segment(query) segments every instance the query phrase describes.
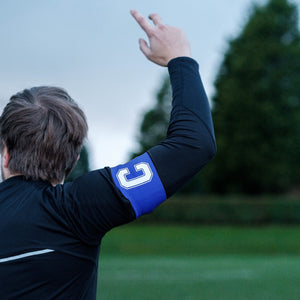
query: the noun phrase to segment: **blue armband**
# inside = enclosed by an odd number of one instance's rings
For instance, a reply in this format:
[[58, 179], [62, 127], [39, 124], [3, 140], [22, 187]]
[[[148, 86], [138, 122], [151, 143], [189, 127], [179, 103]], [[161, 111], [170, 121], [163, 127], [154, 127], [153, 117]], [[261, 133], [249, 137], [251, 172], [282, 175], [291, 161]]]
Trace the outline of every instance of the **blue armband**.
[[111, 168], [111, 173], [114, 183], [121, 192], [130, 202], [134, 210], [137, 217], [151, 212], [161, 203], [166, 200], [166, 193], [158, 174], [150, 157], [146, 152], [144, 154], [128, 162], [128, 163]]

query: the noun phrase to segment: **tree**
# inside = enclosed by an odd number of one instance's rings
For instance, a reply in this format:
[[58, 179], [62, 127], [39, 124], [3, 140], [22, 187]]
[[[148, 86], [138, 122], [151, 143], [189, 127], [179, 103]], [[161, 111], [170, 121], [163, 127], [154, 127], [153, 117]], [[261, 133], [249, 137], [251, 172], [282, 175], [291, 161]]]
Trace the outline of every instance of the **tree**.
[[89, 164], [88, 151], [86, 146], [84, 145], [80, 153], [80, 157], [76, 165], [69, 175], [67, 176], [66, 181], [66, 182], [71, 181], [84, 174], [90, 170], [89, 168]]
[[216, 91], [213, 101], [214, 105], [213, 116], [218, 148], [218, 152], [214, 160], [207, 168], [202, 177], [202, 181], [209, 191], [224, 193], [244, 193], [283, 192], [293, 185], [300, 182], [299, 173], [300, 133], [299, 127], [300, 95], [300, 43], [297, 7], [286, 0], [270, 0], [265, 6], [254, 6], [247, 23], [239, 36], [229, 42], [229, 46], [215, 82]]
[[[299, 190], [300, 174], [300, 102], [300, 41], [298, 25], [298, 14], [297, 7], [286, 0], [270, 0], [266, 5], [254, 5], [247, 21], [239, 36], [230, 41], [215, 82], [216, 93], [213, 98], [213, 116], [218, 149], [216, 157], [183, 191], [187, 192], [204, 191], [216, 193], [245, 193], [249, 194], [283, 192], [295, 185]], [[171, 100], [171, 92], [168, 79], [165, 79], [157, 95], [157, 101], [154, 107], [145, 113], [138, 138], [140, 148], [133, 156], [138, 155], [163, 140], [167, 130]]]
[[170, 116], [172, 98], [169, 77], [165, 77], [159, 90], [156, 96], [156, 102], [153, 108], [148, 111], [144, 114], [142, 123], [140, 127], [140, 131], [138, 136], [138, 140], [139, 148], [136, 152], [131, 155], [133, 157], [137, 156], [143, 153], [148, 150], [152, 147], [163, 141], [166, 135]]

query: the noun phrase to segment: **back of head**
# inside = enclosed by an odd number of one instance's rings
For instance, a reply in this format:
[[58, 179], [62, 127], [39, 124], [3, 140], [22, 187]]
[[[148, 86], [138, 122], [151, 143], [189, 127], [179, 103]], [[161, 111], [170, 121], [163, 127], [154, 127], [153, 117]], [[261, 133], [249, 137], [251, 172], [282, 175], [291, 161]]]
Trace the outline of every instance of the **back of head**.
[[11, 97], [0, 118], [0, 137], [2, 141], [2, 146], [6, 144], [10, 157], [8, 167], [9, 171], [13, 174], [23, 174], [27, 179], [40, 180], [46, 180], [52, 183], [62, 182], [65, 177], [72, 169], [75, 165], [83, 143], [87, 133], [87, 124], [85, 116], [83, 112], [67, 93], [64, 89], [53, 87], [43, 86], [24, 90]]

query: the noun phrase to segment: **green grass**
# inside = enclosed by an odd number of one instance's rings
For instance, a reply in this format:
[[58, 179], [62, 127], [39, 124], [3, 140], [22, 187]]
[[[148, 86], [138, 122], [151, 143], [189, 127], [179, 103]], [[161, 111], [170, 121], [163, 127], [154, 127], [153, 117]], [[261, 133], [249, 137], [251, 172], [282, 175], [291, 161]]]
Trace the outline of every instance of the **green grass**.
[[223, 299], [300, 299], [300, 238], [300, 227], [274, 227], [252, 228], [211, 227], [153, 226], [141, 226], [131, 225], [115, 229], [103, 239], [102, 251], [100, 261], [99, 276], [98, 299]]

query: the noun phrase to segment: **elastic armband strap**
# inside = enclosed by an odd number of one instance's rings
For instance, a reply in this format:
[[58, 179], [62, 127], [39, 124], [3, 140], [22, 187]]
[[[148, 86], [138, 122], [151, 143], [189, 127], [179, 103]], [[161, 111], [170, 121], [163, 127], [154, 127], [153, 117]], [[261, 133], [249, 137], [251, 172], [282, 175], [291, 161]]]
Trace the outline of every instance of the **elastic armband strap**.
[[111, 173], [114, 183], [121, 192], [131, 203], [137, 217], [151, 212], [161, 203], [166, 200], [166, 193], [156, 170], [150, 157], [146, 152], [144, 154], [128, 162], [128, 163], [111, 168]]

